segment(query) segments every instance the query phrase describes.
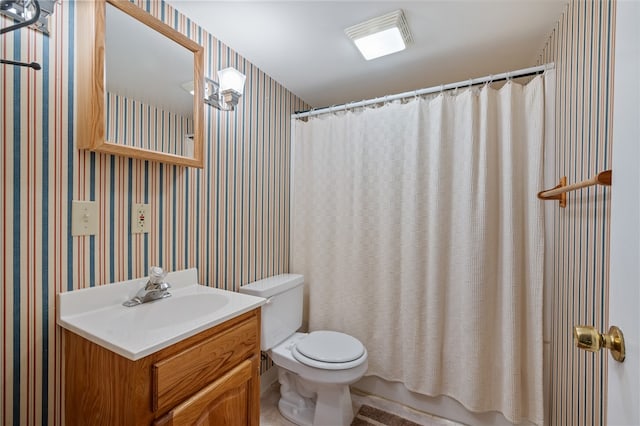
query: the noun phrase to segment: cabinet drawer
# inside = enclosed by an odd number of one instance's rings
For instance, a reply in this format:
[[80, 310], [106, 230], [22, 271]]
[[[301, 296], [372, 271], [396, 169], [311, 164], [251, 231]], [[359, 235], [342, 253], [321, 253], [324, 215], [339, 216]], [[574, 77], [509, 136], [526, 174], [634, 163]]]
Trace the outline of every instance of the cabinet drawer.
[[175, 406], [207, 385], [222, 373], [236, 366], [254, 354], [259, 344], [258, 337], [258, 321], [256, 317], [252, 317], [230, 329], [215, 335], [185, 350], [170, 357], [157, 362], [152, 367], [153, 382], [152, 397], [152, 409], [160, 414]]

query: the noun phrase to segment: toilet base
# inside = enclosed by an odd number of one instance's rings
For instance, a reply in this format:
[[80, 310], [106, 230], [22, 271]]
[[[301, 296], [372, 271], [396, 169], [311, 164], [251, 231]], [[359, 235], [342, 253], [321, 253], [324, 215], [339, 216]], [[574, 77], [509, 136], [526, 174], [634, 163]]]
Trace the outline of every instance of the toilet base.
[[317, 394], [316, 407], [313, 424], [314, 426], [329, 425], [342, 425], [346, 426], [350, 425], [354, 417], [352, 402], [350, 394], [350, 390], [348, 385], [322, 385]]
[[293, 423], [300, 426], [313, 426], [312, 420], [315, 411], [315, 407], [299, 407], [289, 401], [285, 400], [281, 398], [278, 404], [278, 408], [281, 415], [288, 420]]
[[293, 373], [277, 366], [280, 385], [281, 396], [278, 406], [280, 413], [290, 421], [300, 426], [347, 426], [351, 424], [354, 416], [349, 386], [345, 385], [311, 383]]

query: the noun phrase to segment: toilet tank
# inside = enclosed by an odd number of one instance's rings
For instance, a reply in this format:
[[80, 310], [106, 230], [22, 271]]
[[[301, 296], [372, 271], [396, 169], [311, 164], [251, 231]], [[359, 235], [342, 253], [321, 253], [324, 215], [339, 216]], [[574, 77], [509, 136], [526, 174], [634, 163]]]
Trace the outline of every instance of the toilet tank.
[[261, 350], [266, 351], [271, 349], [293, 334], [301, 327], [302, 321], [303, 293], [303, 285], [304, 279], [303, 275], [293, 274], [281, 274], [250, 283], [240, 287], [239, 292], [265, 298], [269, 301], [262, 306], [261, 321]]

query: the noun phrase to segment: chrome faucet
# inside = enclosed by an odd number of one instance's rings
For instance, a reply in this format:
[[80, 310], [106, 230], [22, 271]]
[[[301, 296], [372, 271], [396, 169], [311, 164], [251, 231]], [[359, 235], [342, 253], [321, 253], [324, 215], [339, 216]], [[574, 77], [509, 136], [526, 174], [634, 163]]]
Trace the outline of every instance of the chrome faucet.
[[124, 306], [129, 307], [136, 306], [145, 303], [164, 298], [170, 297], [172, 295], [167, 291], [171, 286], [170, 284], [164, 281], [166, 274], [161, 267], [152, 266], [150, 269], [150, 274], [149, 279], [143, 288], [139, 290], [135, 297], [122, 303]]

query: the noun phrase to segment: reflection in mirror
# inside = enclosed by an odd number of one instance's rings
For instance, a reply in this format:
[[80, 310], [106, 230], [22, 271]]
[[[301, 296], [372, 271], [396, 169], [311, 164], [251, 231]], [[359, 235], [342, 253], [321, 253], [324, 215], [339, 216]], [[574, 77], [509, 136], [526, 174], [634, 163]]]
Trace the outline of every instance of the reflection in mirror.
[[189, 90], [189, 84], [192, 90], [194, 74], [194, 60], [193, 53], [167, 37], [111, 5], [106, 3], [105, 56], [105, 129], [107, 141], [128, 146], [193, 158], [193, 119], [194, 99]]

